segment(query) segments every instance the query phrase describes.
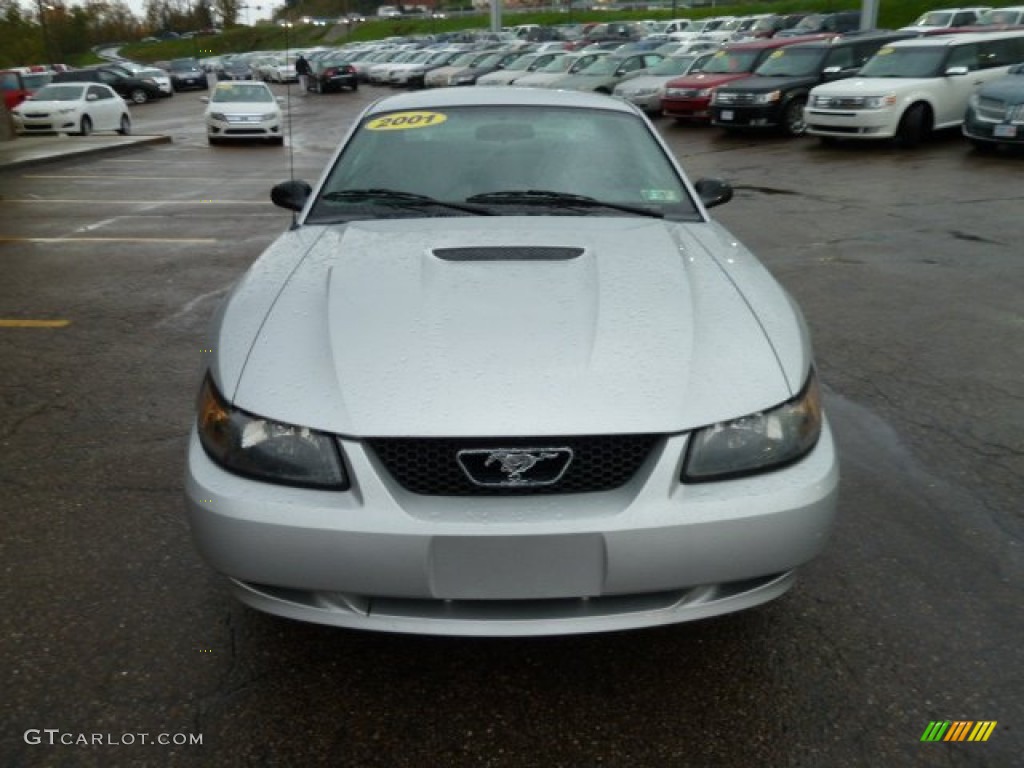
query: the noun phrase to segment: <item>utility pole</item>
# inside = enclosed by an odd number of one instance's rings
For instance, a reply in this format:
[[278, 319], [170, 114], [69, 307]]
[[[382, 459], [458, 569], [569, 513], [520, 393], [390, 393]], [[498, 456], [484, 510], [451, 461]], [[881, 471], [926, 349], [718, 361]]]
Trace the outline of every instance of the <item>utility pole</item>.
[[877, 28], [878, 8], [878, 4], [879, 0], [862, 0], [861, 19], [860, 26], [862, 30]]

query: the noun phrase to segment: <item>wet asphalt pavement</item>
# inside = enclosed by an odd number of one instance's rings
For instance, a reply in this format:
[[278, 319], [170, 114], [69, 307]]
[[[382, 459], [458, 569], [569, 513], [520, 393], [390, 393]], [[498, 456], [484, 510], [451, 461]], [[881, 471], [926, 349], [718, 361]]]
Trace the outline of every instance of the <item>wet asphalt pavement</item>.
[[[823, 556], [802, 570], [796, 589], [778, 601], [747, 613], [660, 629], [583, 637], [487, 640], [396, 636], [346, 631], [270, 618], [238, 606], [192, 548], [182, 514], [181, 472], [208, 320], [230, 286], [290, 220], [269, 203], [269, 187], [291, 174], [313, 181], [358, 110], [383, 91], [365, 87], [357, 93], [291, 97], [291, 146], [206, 146], [198, 93], [132, 109], [138, 132], [170, 135], [172, 144], [0, 173], [0, 318], [48, 320], [50, 327], [0, 327], [0, 508], [3, 512], [0, 766], [623, 766], [1013, 766], [1024, 752], [1024, 554], [1024, 303], [1023, 153], [976, 154], [954, 132], [913, 151], [877, 146], [820, 147], [810, 139], [722, 135], [714, 128], [657, 122], [692, 177], [723, 176], [737, 186], [736, 200], [712, 212], [757, 253], [802, 306], [812, 333], [843, 470], [839, 523]], [[921, 743], [921, 735], [932, 720], [998, 721], [986, 743]]]

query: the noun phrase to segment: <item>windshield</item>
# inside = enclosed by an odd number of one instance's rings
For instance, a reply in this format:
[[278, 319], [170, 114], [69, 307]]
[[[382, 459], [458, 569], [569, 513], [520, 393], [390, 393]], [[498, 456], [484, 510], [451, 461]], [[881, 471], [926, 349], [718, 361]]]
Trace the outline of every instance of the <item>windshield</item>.
[[923, 48], [909, 47], [905, 48], [883, 47], [864, 66], [859, 73], [859, 77], [917, 78], [937, 77], [946, 52], [946, 48]]
[[622, 65], [624, 60], [620, 58], [606, 56], [597, 59], [589, 65], [579, 71], [579, 75], [600, 75], [613, 74]]
[[244, 84], [222, 83], [215, 88], [210, 102], [274, 102], [274, 96], [268, 88], [261, 84], [254, 84], [250, 85]]
[[649, 70], [649, 74], [653, 75], [666, 76], [678, 75], [688, 73], [697, 57], [688, 55], [684, 56], [669, 57], [660, 62]]
[[825, 20], [822, 15], [812, 14], [801, 19], [793, 28], [794, 31], [815, 31], [821, 28]]
[[736, 51], [727, 51], [723, 50], [715, 53], [704, 66], [702, 72], [712, 74], [729, 74], [749, 72], [753, 70], [761, 51], [756, 50]]
[[913, 26], [923, 26], [944, 27], [949, 26], [952, 18], [952, 13], [936, 11], [924, 14], [914, 22]]
[[40, 101], [76, 101], [82, 98], [84, 86], [80, 85], [66, 84], [51, 84], [40, 88], [34, 95], [34, 99]]
[[[698, 214], [677, 172], [645, 121], [636, 115], [619, 111], [548, 106], [474, 106], [386, 114], [369, 118], [360, 125], [328, 174], [309, 216], [309, 224], [395, 216], [466, 215], [466, 211], [496, 215], [531, 215], [556, 213], [563, 215], [629, 215], [603, 206], [625, 206], [645, 214], [694, 219]], [[557, 206], [544, 203], [550, 196], [583, 195], [602, 207], [587, 207], [560, 201]], [[412, 201], [410, 196], [426, 196]]]
[[1016, 11], [1010, 11], [993, 10], [983, 13], [976, 23], [979, 25], [1012, 25], [1021, 23], [1024, 19], [1024, 12]]
[[817, 74], [820, 70], [822, 62], [828, 50], [816, 47], [802, 49], [793, 47], [775, 50], [770, 55], [756, 70], [756, 75], [778, 77], [805, 76]]
[[546, 73], [560, 73], [568, 71], [571, 66], [580, 59], [576, 57], [560, 56], [538, 69], [537, 72]]

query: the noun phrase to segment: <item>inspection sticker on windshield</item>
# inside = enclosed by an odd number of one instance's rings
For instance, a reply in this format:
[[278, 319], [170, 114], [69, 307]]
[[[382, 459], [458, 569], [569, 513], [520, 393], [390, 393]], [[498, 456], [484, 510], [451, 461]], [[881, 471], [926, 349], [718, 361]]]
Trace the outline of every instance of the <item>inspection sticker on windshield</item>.
[[365, 126], [367, 130], [402, 130], [427, 127], [440, 124], [447, 120], [447, 115], [435, 112], [417, 111], [396, 113], [370, 120]]
[[680, 198], [678, 194], [675, 190], [670, 190], [649, 189], [642, 190], [641, 194], [647, 202], [678, 202]]

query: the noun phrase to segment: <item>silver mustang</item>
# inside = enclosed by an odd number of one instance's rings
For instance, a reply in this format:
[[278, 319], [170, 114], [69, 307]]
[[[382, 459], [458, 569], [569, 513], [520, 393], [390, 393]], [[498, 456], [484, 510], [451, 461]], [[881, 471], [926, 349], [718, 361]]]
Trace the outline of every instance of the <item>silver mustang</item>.
[[339, 626], [399, 632], [471, 635], [536, 635], [594, 632], [681, 622], [744, 609], [774, 599], [792, 586], [795, 569], [821, 551], [833, 522], [839, 473], [833, 440], [821, 406], [807, 330], [795, 304], [752, 254], [705, 211], [732, 196], [727, 183], [707, 179], [692, 186], [646, 118], [632, 105], [603, 95], [479, 87], [423, 91], [382, 99], [367, 109], [341, 144], [318, 185], [283, 181], [271, 193], [275, 203], [295, 211], [295, 224], [258, 259], [236, 286], [215, 320], [186, 469], [187, 514], [198, 550], [245, 604], [273, 614]]

